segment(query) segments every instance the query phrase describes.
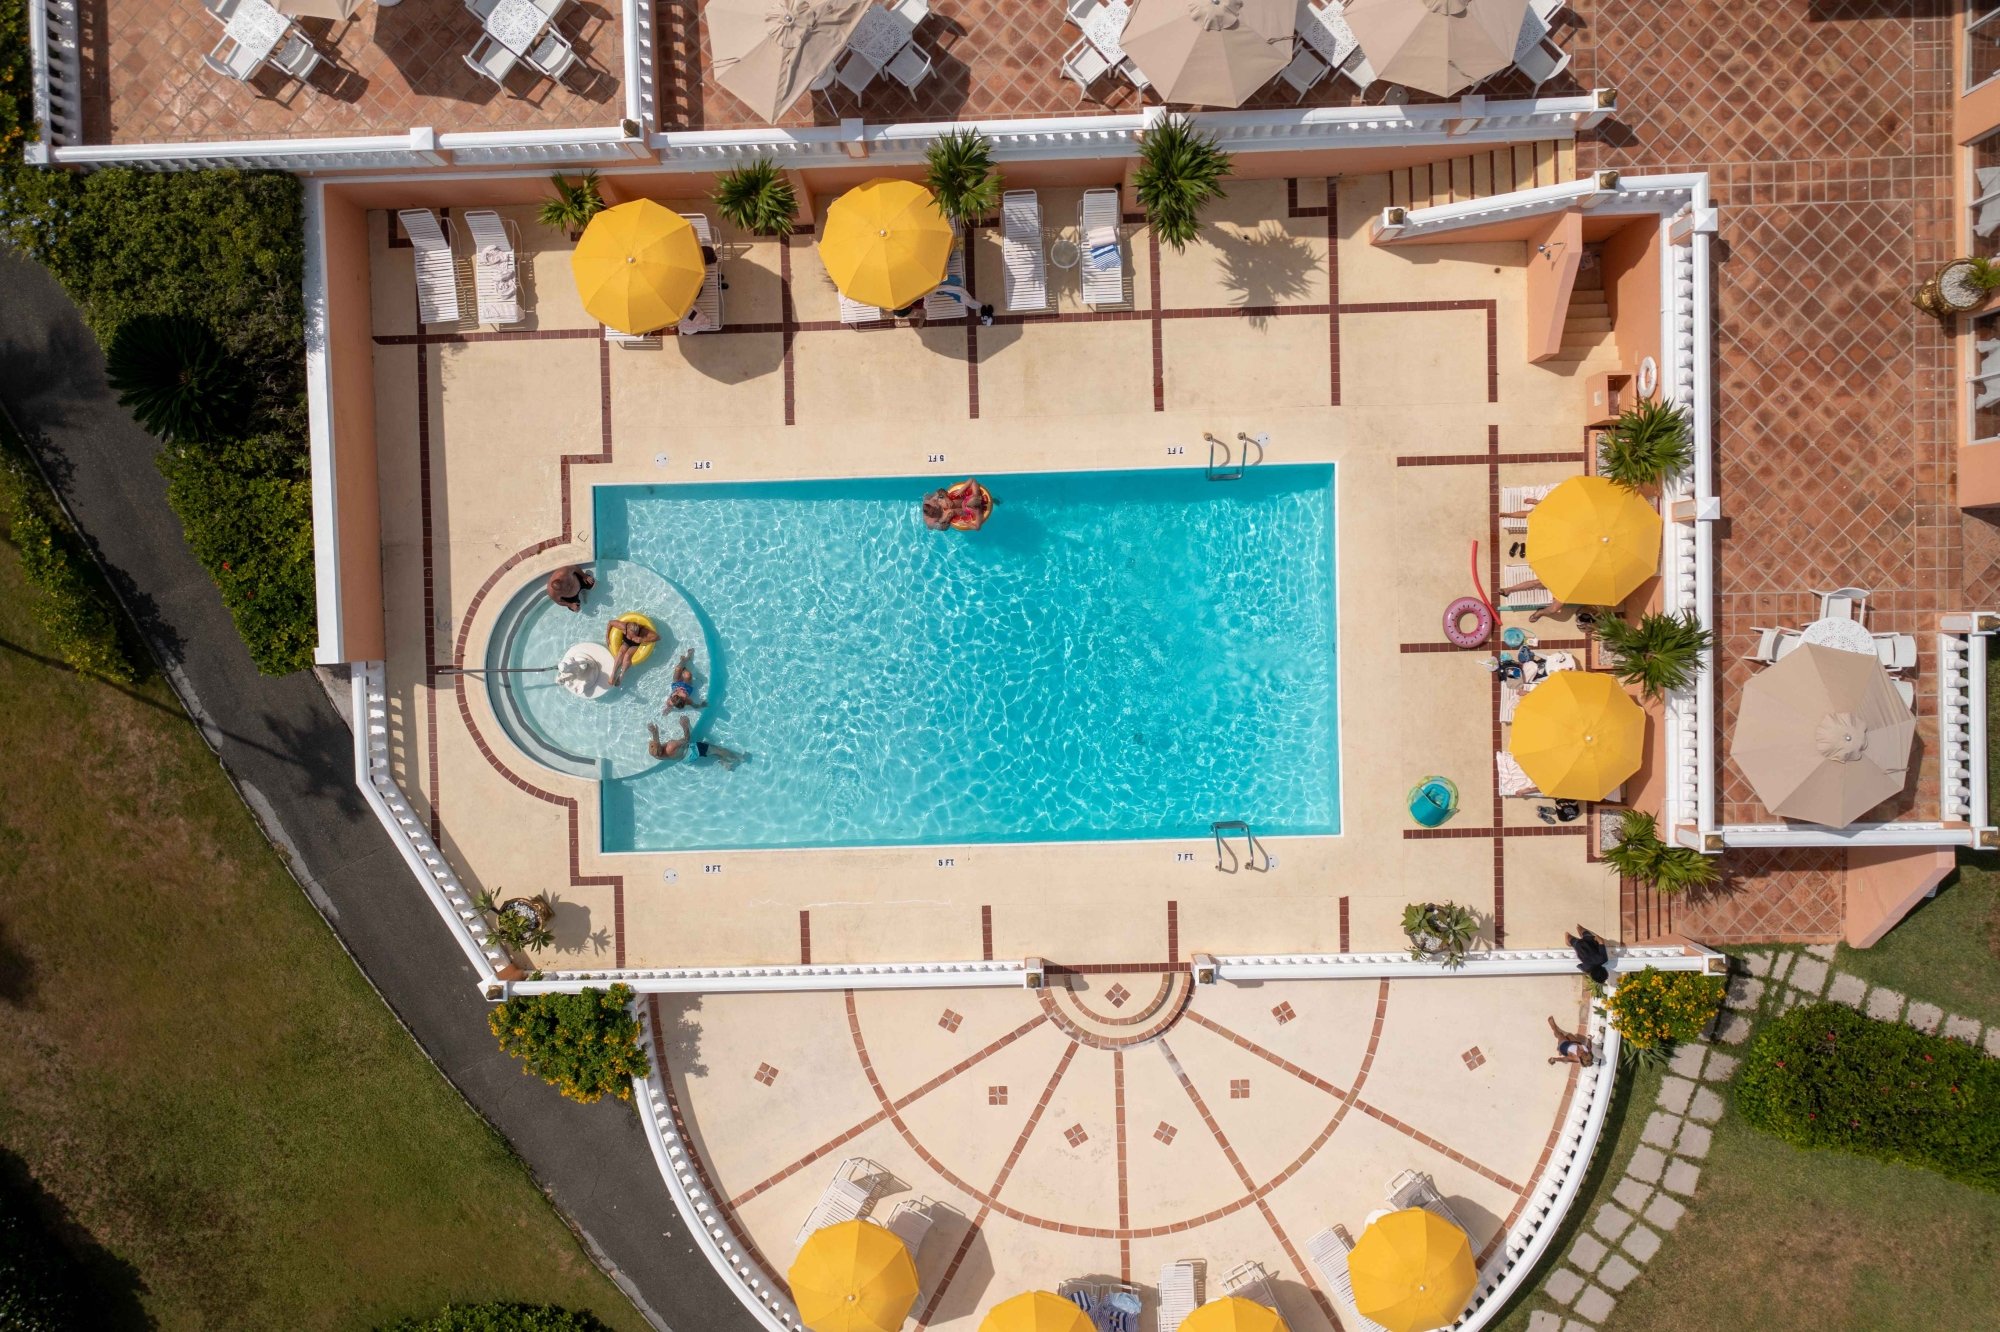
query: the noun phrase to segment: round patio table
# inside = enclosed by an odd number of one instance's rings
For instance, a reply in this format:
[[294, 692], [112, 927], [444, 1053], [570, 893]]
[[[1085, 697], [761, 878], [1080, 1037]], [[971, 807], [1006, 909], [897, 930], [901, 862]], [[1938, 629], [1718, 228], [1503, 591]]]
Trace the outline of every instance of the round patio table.
[[1829, 617], [1813, 621], [1802, 629], [1800, 642], [1863, 655], [1875, 655], [1876, 651], [1872, 634], [1859, 621], [1841, 617]]

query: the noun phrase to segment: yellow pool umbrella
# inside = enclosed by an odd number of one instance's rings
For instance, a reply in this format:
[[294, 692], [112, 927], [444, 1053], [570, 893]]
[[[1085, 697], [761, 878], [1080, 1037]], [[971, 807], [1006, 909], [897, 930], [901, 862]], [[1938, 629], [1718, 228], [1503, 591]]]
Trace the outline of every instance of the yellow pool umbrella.
[[1347, 1258], [1357, 1311], [1392, 1332], [1424, 1332], [1451, 1324], [1461, 1314], [1476, 1285], [1476, 1270], [1467, 1234], [1448, 1220], [1424, 1208], [1408, 1208], [1390, 1213], [1369, 1225]]
[[978, 1332], [1094, 1332], [1093, 1324], [1079, 1306], [1057, 1295], [1044, 1291], [1031, 1291], [1014, 1296], [993, 1307], [981, 1321]]
[[815, 1332], [898, 1332], [915, 1302], [919, 1289], [917, 1273], [908, 1248], [895, 1234], [871, 1222], [856, 1220], [825, 1227], [813, 1233], [801, 1248], [787, 1275], [801, 1320]]
[[1208, 1302], [1199, 1307], [1180, 1324], [1180, 1332], [1289, 1332], [1287, 1324], [1272, 1308], [1234, 1295]]
[[1563, 603], [1615, 606], [1658, 570], [1663, 522], [1657, 509], [1636, 491], [1600, 477], [1578, 476], [1563, 482], [1531, 509], [1527, 520], [1527, 560], [1545, 587]]
[[930, 190], [912, 181], [878, 178], [846, 192], [828, 207], [818, 250], [826, 270], [839, 290], [852, 301], [891, 310], [907, 306], [942, 283], [955, 237], [951, 225], [939, 211]]
[[572, 271], [586, 314], [621, 333], [646, 334], [680, 321], [692, 308], [706, 273], [699, 240], [687, 219], [651, 200], [637, 200], [606, 209], [593, 216], [572, 255]]
[[1642, 757], [1646, 720], [1644, 711], [1610, 675], [1569, 669], [1554, 673], [1521, 697], [1513, 716], [1509, 750], [1524, 772], [1546, 797], [1584, 800], [1600, 800], [1638, 769]]

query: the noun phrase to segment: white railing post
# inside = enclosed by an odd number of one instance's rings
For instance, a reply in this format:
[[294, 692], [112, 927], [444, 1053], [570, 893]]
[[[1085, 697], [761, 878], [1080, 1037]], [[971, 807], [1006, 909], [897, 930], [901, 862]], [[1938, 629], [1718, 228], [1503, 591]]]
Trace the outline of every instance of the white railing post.
[[622, 32], [624, 79], [624, 118], [638, 127], [641, 138], [656, 128], [658, 91], [656, 82], [654, 0], [622, 0]]
[[1447, 134], [1453, 137], [1463, 136], [1478, 128], [1484, 122], [1487, 100], [1483, 95], [1474, 94], [1462, 97], [1459, 102], [1459, 115], [1448, 123]]
[[449, 154], [439, 151], [438, 133], [432, 127], [413, 127], [409, 133], [409, 151], [416, 160], [426, 165], [441, 166], [448, 165], [451, 160]]

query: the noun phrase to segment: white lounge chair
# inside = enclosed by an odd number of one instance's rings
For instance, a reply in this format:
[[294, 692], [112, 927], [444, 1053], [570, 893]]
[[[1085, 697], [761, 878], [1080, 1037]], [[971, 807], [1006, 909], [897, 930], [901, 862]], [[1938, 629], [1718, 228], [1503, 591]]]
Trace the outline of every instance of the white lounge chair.
[[1894, 672], [1913, 670], [1917, 664], [1918, 645], [1915, 636], [1907, 634], [1875, 634], [1874, 640], [1878, 658], [1885, 669]]
[[1249, 1300], [1281, 1314], [1268, 1272], [1259, 1261], [1249, 1260], [1239, 1265], [1223, 1279], [1223, 1294]]
[[1518, 763], [1512, 754], [1503, 750], [1495, 753], [1497, 791], [1503, 797], [1536, 797], [1542, 794]]
[[914, 90], [931, 74], [933, 67], [932, 55], [919, 43], [913, 40], [886, 65], [886, 72], [905, 87]]
[[842, 294], [839, 296], [840, 322], [849, 325], [856, 325], [878, 322], [887, 317], [881, 308], [855, 301]]
[[[924, 298], [923, 309], [927, 323], [955, 321], [964, 319], [967, 312], [965, 304], [955, 298], [942, 295], [935, 291]], [[954, 246], [947, 263], [947, 278], [957, 277], [962, 290], [965, 276], [965, 249], [962, 243]]]
[[910, 1253], [913, 1261], [917, 1259], [924, 1242], [934, 1223], [936, 1204], [927, 1198], [906, 1198], [898, 1203], [888, 1218], [887, 1228], [901, 1240]]
[[449, 236], [438, 216], [428, 209], [399, 210], [398, 217], [414, 248], [419, 322], [423, 324], [455, 323], [461, 319], [455, 261]]
[[802, 1245], [815, 1232], [828, 1226], [858, 1219], [873, 1200], [874, 1186], [871, 1179], [863, 1179], [862, 1171], [866, 1163], [859, 1158], [848, 1158], [841, 1163], [796, 1237], [795, 1248]]
[[1330, 74], [1333, 67], [1310, 46], [1300, 43], [1291, 62], [1280, 73], [1279, 77], [1296, 91], [1300, 100]]
[[540, 38], [526, 58], [529, 64], [550, 78], [560, 80], [565, 73], [576, 64], [578, 59], [573, 49], [560, 33], [551, 27]]
[[1515, 64], [1538, 87], [1559, 75], [1568, 67], [1572, 57], [1566, 52], [1559, 52], [1544, 40], [1538, 40], [1524, 50], [1517, 53]]
[[1541, 583], [1531, 567], [1525, 564], [1506, 564], [1502, 568], [1498, 597], [1500, 605], [1513, 608], [1537, 608], [1553, 604], [1555, 598]]
[[1526, 514], [1555, 488], [1555, 483], [1539, 485], [1501, 486], [1500, 507], [1501, 527], [1503, 531], [1526, 531]]
[[1081, 39], [1066, 52], [1061, 66], [1064, 77], [1075, 83], [1085, 92], [1110, 71], [1110, 64], [1099, 50], [1086, 39]]
[[1356, 1308], [1348, 1262], [1353, 1243], [1344, 1228], [1337, 1225], [1323, 1229], [1307, 1241], [1308, 1257], [1324, 1283], [1341, 1305], [1341, 1323], [1343, 1327], [1354, 1328], [1362, 1332], [1387, 1332], [1381, 1325], [1360, 1315]]
[[1048, 306], [1042, 220], [1038, 194], [1031, 190], [1005, 191], [1002, 200], [1002, 246], [1005, 304], [1008, 311], [1043, 310]]
[[[706, 266], [703, 281], [689, 316], [680, 321], [678, 332], [683, 335], [720, 331], [724, 327], [719, 261]], [[682, 214], [689, 221], [701, 245], [712, 250], [714, 242], [710, 221], [704, 214]]]
[[1449, 1207], [1429, 1176], [1414, 1170], [1405, 1170], [1391, 1180], [1388, 1191], [1388, 1205], [1395, 1210], [1413, 1207], [1419, 1207], [1441, 1217], [1463, 1232], [1471, 1234]]
[[1820, 618], [1847, 619], [1861, 621], [1864, 616], [1866, 602], [1869, 595], [1867, 590], [1849, 587], [1818, 593], [1820, 600]]
[[518, 58], [513, 51], [489, 35], [482, 35], [473, 48], [463, 56], [464, 63], [483, 78], [504, 89], [504, 79], [512, 70]]
[[203, 57], [205, 63], [210, 70], [238, 82], [247, 82], [256, 72], [263, 62], [233, 38], [225, 35], [210, 52]]
[[1160, 1272], [1157, 1323], [1159, 1332], [1177, 1332], [1181, 1324], [1201, 1303], [1199, 1262], [1192, 1260], [1182, 1260], [1163, 1265]]
[[664, 344], [659, 334], [630, 334], [605, 326], [604, 331], [604, 341], [625, 349], [658, 348]]
[[478, 321], [483, 324], [504, 325], [520, 322], [523, 317], [514, 228], [494, 210], [471, 210], [462, 215], [473, 245], [473, 266], [477, 299]]
[[1126, 300], [1124, 255], [1119, 236], [1120, 212], [1119, 191], [1115, 189], [1094, 189], [1083, 192], [1079, 225], [1082, 233], [1080, 268], [1083, 302], [1091, 307], [1120, 304]]

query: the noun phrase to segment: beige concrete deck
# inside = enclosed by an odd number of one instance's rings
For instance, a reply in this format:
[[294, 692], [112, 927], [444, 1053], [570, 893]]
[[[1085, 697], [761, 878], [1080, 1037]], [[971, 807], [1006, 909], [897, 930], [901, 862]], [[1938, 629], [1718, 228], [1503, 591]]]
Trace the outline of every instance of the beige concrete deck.
[[[1488, 935], [1512, 945], [1552, 944], [1571, 923], [1616, 929], [1616, 879], [1586, 858], [1582, 823], [1546, 836], [1529, 803], [1492, 798], [1496, 690], [1476, 655], [1441, 650], [1441, 607], [1468, 588], [1470, 542], [1491, 589], [1494, 486], [1554, 479], [1582, 468], [1582, 366], [1530, 366], [1521, 352], [1524, 273], [1519, 245], [1374, 249], [1363, 237], [1389, 186], [1382, 176], [1343, 179], [1331, 222], [1322, 183], [1241, 182], [1185, 254], [1153, 249], [1143, 228], [1129, 227], [1132, 306], [1120, 317], [1080, 319], [1073, 275], [1049, 270], [1063, 319], [859, 332], [829, 326], [837, 307], [808, 235], [782, 245], [720, 231], [730, 331], [645, 350], [608, 349], [576, 304], [565, 241], [521, 212], [534, 314], [520, 333], [416, 328], [409, 249], [389, 246], [387, 218], [376, 218], [373, 268], [384, 559], [398, 775], [469, 884], [548, 893], [558, 904], [556, 949], [535, 961], [549, 968], [1041, 956], [1068, 963], [1163, 963], [1206, 952], [1400, 949], [1403, 904], [1449, 894], [1489, 915]], [[592, 484], [1181, 465], [1201, 460], [1203, 432], [1269, 431], [1271, 460], [1338, 464], [1343, 834], [1273, 842], [1270, 873], [1217, 874], [1208, 841], [988, 846], [938, 848], [599, 855], [595, 786], [537, 768], [497, 728], [481, 686], [427, 668], [483, 660], [485, 636], [506, 597], [556, 564], [589, 557]], [[1411, 838], [1403, 793], [1430, 772], [1456, 779], [1466, 806], [1443, 837]], [[974, 289], [1000, 291], [997, 237], [976, 233]], [[1075, 217], [1074, 192], [1043, 191], [1046, 218]], [[1544, 641], [1576, 638], [1562, 622], [1542, 622]]]

